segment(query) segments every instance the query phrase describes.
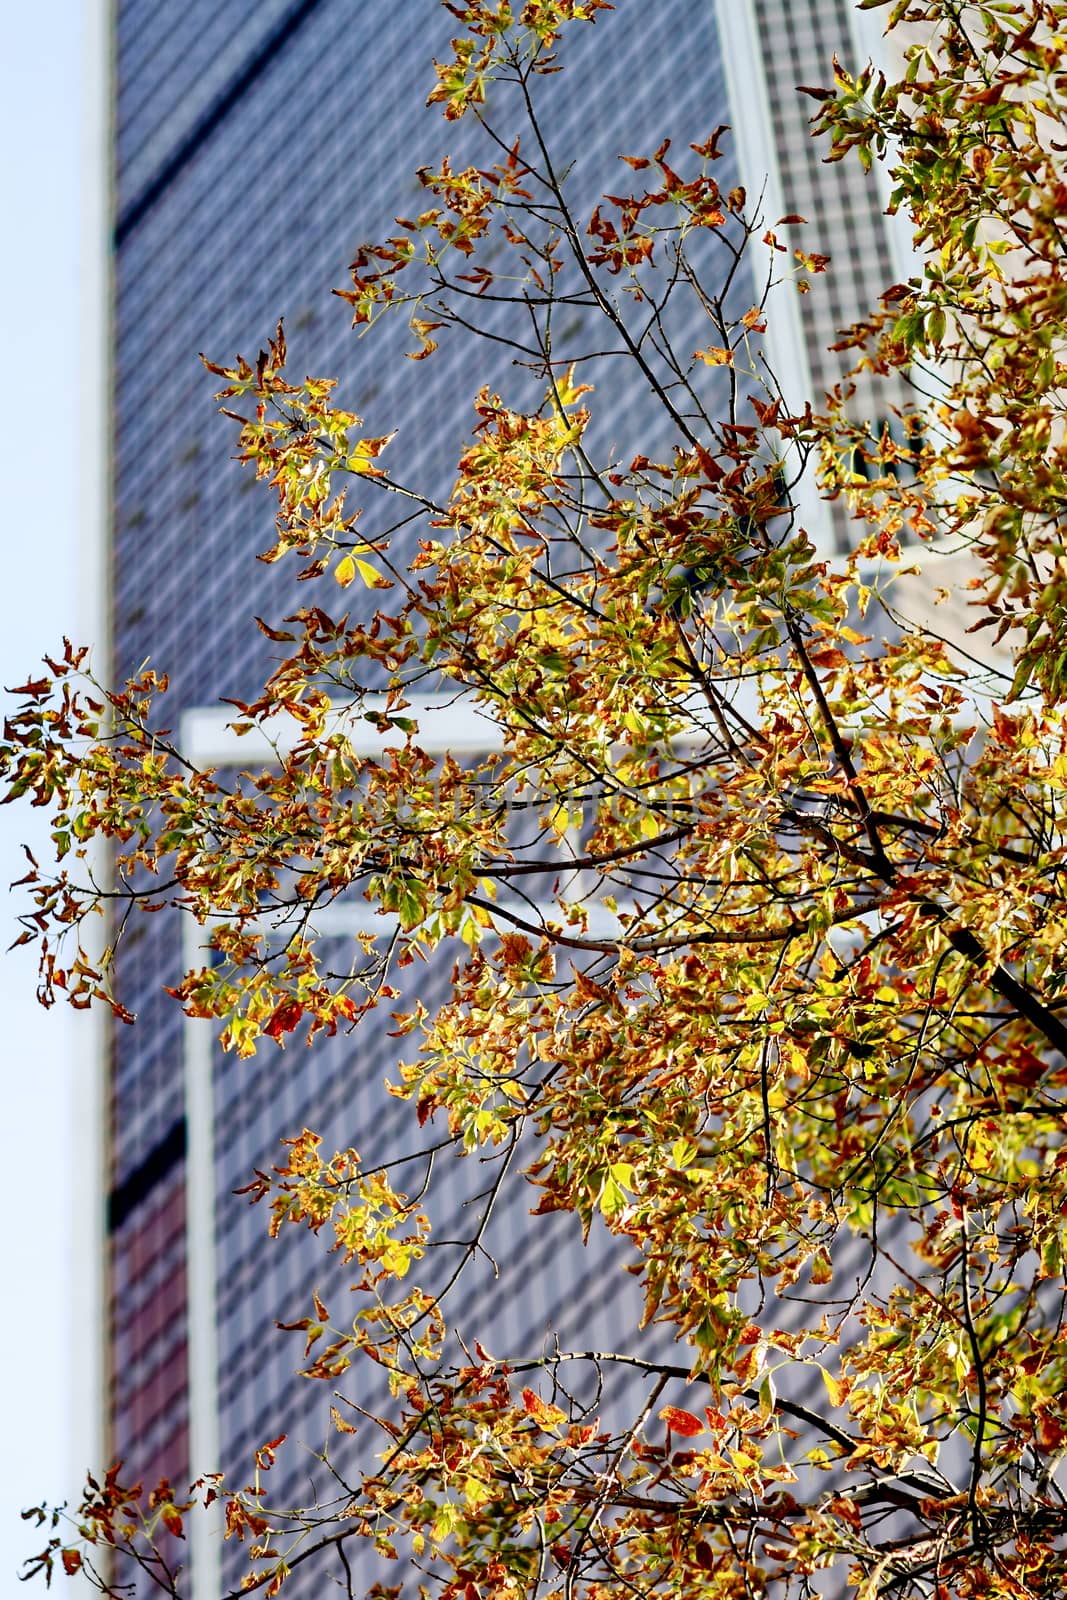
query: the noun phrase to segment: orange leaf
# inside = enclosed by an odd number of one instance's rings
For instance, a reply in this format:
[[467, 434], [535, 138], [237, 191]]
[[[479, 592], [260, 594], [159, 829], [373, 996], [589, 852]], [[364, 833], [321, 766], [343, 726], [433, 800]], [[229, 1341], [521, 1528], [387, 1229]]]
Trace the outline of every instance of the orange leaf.
[[545, 1402], [532, 1389], [524, 1388], [522, 1392], [522, 1398], [525, 1411], [542, 1427], [551, 1428], [566, 1420], [566, 1414], [557, 1407]]
[[170, 1503], [162, 1505], [161, 1512], [161, 1518], [169, 1532], [175, 1537], [184, 1538], [182, 1516], [176, 1507]]
[[696, 1436], [705, 1431], [705, 1425], [698, 1417], [686, 1410], [668, 1405], [662, 1409], [658, 1415], [664, 1421], [671, 1432], [688, 1437]]
[[848, 666], [848, 659], [838, 648], [831, 646], [809, 650], [809, 658], [814, 666], [829, 670]]
[[733, 355], [730, 350], [722, 347], [710, 346], [704, 349], [700, 349], [694, 352], [695, 358], [710, 366], [733, 365]]

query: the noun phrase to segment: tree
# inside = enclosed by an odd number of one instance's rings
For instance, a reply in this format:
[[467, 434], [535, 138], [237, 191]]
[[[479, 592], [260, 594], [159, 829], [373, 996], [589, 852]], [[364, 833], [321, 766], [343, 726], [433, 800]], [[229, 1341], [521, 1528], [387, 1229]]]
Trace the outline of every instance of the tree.
[[[684, 154], [627, 156], [634, 190], [577, 217], [541, 132], [536, 97], [564, 26], [591, 22], [603, 0], [536, 0], [522, 10], [472, 0], [432, 95], [450, 120], [479, 118], [499, 151], [496, 166], [422, 170], [430, 208], [357, 256], [347, 296], [359, 325], [404, 310], [423, 360], [440, 325], [506, 340], [542, 388], [525, 409], [483, 388], [451, 498], [426, 495], [320, 380], [290, 381], [281, 329], [255, 364], [213, 365], [246, 462], [278, 491], [278, 539], [266, 557], [391, 592], [369, 624], [306, 606], [268, 634], [291, 649], [238, 724], [296, 731], [270, 769], [230, 786], [190, 766], [162, 728], [165, 681], [150, 670], [118, 692], [99, 688], [74, 647], [21, 689], [2, 750], [9, 791], [55, 810], [56, 868], [31, 863], [23, 940], [41, 942], [42, 998], [115, 1004], [110, 974], [130, 915], [168, 905], [197, 920], [213, 957], [175, 992], [238, 1052], [348, 1026], [399, 991], [394, 973], [448, 939], [467, 945], [447, 1006], [397, 1015], [411, 1051], [400, 1085], [418, 1128], [471, 1154], [519, 1146], [541, 1210], [600, 1219], [626, 1245], [648, 1309], [678, 1340], [676, 1360], [649, 1362], [643, 1407], [622, 1425], [567, 1397], [567, 1363], [642, 1363], [627, 1342], [600, 1353], [455, 1351], [434, 1296], [412, 1284], [430, 1242], [422, 1202], [304, 1131], [274, 1171], [249, 1175], [272, 1226], [324, 1230], [353, 1262], [364, 1314], [354, 1325], [317, 1301], [302, 1324], [309, 1374], [335, 1386], [360, 1358], [388, 1367], [395, 1406], [378, 1420], [389, 1443], [336, 1511], [272, 1517], [261, 1490], [201, 1483], [186, 1496], [91, 1480], [72, 1533], [58, 1523], [36, 1567], [91, 1570], [115, 1594], [100, 1552], [120, 1548], [177, 1596], [183, 1580], [156, 1536], [220, 1496], [230, 1532], [250, 1539], [250, 1589], [279, 1592], [296, 1532], [315, 1530], [296, 1559], [345, 1576], [361, 1539], [396, 1548], [431, 1573], [445, 1596], [664, 1592], [682, 1595], [1051, 1596], [1067, 1577], [1065, 1282], [1067, 1020], [1064, 1015], [1067, 614], [1065, 372], [1064, 0], [896, 0], [886, 22], [909, 31], [900, 83], [869, 68], [813, 92], [831, 157], [885, 162], [926, 264], [842, 340], [864, 370], [902, 375], [916, 399], [891, 436], [857, 423], [844, 385], [824, 408], [792, 415], [759, 353], [775, 283], [823, 269], [816, 252], [788, 253], [745, 194], [715, 182], [723, 129]], [[591, 356], [636, 365], [659, 411], [654, 455], [604, 462], [589, 452]], [[934, 588], [940, 551], [969, 552], [974, 653], [899, 615], [894, 576], [916, 558]], [[501, 746], [468, 767], [424, 753], [408, 696], [428, 682], [473, 698], [499, 729]], [[393, 938], [358, 940], [352, 971], [332, 972], [313, 935], [315, 909], [359, 894], [395, 920]], [[857, 537], [838, 559], [816, 553], [792, 506], [800, 475], [818, 463], [825, 494], [846, 499]], [[408, 571], [345, 504], [351, 480], [424, 519], [426, 539]], [[352, 719], [366, 714], [396, 737], [380, 761], [352, 754]], [[598, 318], [603, 335], [567, 350], [552, 319], [565, 306]], [[708, 338], [694, 353], [673, 338], [679, 301], [702, 306]], [[822, 1371], [826, 1415], [788, 1397], [797, 1366]], [[93, 885], [86, 853], [101, 838], [116, 851], [112, 888]], [[512, 94], [525, 123], [521, 145], [484, 110], [488, 83], [494, 112]], [[792, 1293], [812, 1302], [801, 1333], [778, 1327], [777, 1300]], [[94, 958], [82, 925], [106, 911], [115, 947]], [[850, 1240], [866, 1259], [859, 1281], [839, 1269]], [[516, 806], [541, 829], [533, 847], [515, 832]], [[977, 654], [990, 629], [1012, 660]], [[696, 1409], [669, 1402], [681, 1380]]]

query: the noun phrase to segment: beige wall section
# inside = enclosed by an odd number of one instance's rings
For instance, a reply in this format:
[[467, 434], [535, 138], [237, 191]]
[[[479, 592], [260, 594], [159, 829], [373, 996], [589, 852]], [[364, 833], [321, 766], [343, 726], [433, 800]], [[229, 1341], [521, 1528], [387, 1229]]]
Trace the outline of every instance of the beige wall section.
[[951, 554], [932, 550], [922, 552], [921, 571], [901, 572], [886, 588], [886, 598], [894, 614], [904, 623], [925, 629], [945, 643], [953, 663], [968, 674], [968, 691], [974, 689], [976, 705], [983, 701], [982, 689], [994, 691], [998, 699], [1005, 699], [1013, 671], [1009, 639], [994, 647], [991, 641], [992, 630], [968, 631], [986, 612], [978, 607], [975, 592], [967, 587], [979, 568], [967, 551]]

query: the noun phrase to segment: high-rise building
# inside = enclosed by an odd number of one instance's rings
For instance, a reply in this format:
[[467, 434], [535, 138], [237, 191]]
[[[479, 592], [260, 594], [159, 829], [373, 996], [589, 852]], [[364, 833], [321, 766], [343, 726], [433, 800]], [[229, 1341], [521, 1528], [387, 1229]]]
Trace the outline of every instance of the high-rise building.
[[[344, 397], [376, 433], [400, 425], [406, 472], [445, 487], [473, 416], [468, 405], [480, 381], [517, 382], [506, 366], [468, 371], [459, 345], [422, 364], [399, 361], [394, 337], [358, 341], [330, 287], [343, 286], [353, 250], [415, 204], [414, 167], [467, 138], [421, 107], [456, 20], [433, 0], [397, 0], [388, 10], [364, 0], [190, 0], [177, 8], [120, 0], [115, 9], [114, 433], [111, 568], [112, 675], [119, 678], [148, 658], [172, 679], [167, 709], [202, 764], [247, 763], [213, 706], [259, 688], [272, 650], [252, 619], [284, 614], [288, 574], [253, 560], [272, 541], [270, 500], [229, 458], [232, 443], [197, 355], [254, 354], [284, 313], [295, 370], [342, 376]], [[300, 1350], [272, 1322], [304, 1315], [312, 1292], [341, 1281], [318, 1241], [292, 1230], [271, 1245], [261, 1216], [231, 1192], [278, 1157], [280, 1139], [310, 1125], [332, 1146], [387, 1152], [409, 1122], [409, 1107], [384, 1097], [381, 1082], [398, 1055], [385, 1017], [370, 1016], [352, 1037], [239, 1061], [221, 1058], [205, 1024], [189, 1021], [163, 989], [197, 953], [170, 912], [144, 918], [126, 935], [120, 994], [139, 1020], [111, 1034], [109, 1143], [110, 1453], [147, 1481], [220, 1467], [239, 1478], [268, 1432], [288, 1431], [291, 1442], [271, 1485], [277, 1502], [306, 1500], [318, 1449], [325, 1438], [326, 1396], [294, 1379]], [[850, 0], [622, 0], [593, 27], [575, 26], [566, 42], [567, 71], [545, 83], [545, 121], [582, 198], [614, 182], [615, 156], [704, 137], [720, 122], [736, 129], [719, 181], [762, 190], [768, 223], [789, 212], [810, 218], [805, 243], [849, 261], [805, 298], [782, 298], [771, 351], [790, 398], [804, 396], [835, 377], [823, 350], [835, 328], [860, 315], [895, 273], [875, 182], [810, 152], [795, 85], [823, 79], [830, 55], [852, 52]], [[457, 1320], [505, 1354], [554, 1334], [583, 1348], [610, 1347], [633, 1283], [575, 1240], [572, 1218], [542, 1217], [531, 1249], [521, 1207], [496, 1218], [491, 1243], [501, 1274], [477, 1279]], [[205, 1537], [194, 1550], [194, 1600], [213, 1600], [237, 1574], [242, 1554]], [[641, 439], [644, 396], [633, 379], [615, 393], [599, 442], [624, 450]], [[464, 1238], [464, 1202], [485, 1171], [450, 1173], [444, 1187], [455, 1237]], [[419, 997], [431, 1007], [449, 991], [449, 961], [422, 970]], [[451, 747], [476, 747], [483, 734], [456, 715], [442, 730]], [[835, 537], [824, 510], [812, 504], [808, 525], [828, 542]]]

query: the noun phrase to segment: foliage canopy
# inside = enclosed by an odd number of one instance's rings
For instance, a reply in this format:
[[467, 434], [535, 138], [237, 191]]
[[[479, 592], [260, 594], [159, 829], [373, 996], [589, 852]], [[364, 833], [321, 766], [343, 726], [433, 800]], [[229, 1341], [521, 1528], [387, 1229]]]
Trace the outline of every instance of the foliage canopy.
[[[751, 1595], [1052, 1596], [1067, 1578], [1065, 1275], [1067, 1031], [1067, 738], [1067, 445], [1065, 435], [1067, 4], [1046, 0], [866, 0], [903, 39], [900, 82], [870, 68], [812, 92], [831, 158], [885, 164], [925, 265], [841, 340], [863, 370], [906, 380], [916, 401], [893, 434], [857, 422], [848, 387], [795, 415], [760, 358], [776, 296], [827, 265], [715, 176], [724, 129], [686, 150], [625, 156], [633, 189], [576, 215], [542, 132], [537, 97], [562, 32], [610, 10], [600, 0], [452, 5], [460, 32], [432, 90], [447, 119], [481, 118], [499, 146], [494, 168], [423, 168], [428, 209], [356, 256], [348, 299], [357, 325], [406, 315], [416, 360], [433, 359], [436, 332], [507, 341], [542, 391], [531, 409], [483, 388], [451, 496], [442, 502], [405, 480], [402, 439], [366, 438], [327, 380], [288, 377], [281, 329], [256, 363], [214, 366], [245, 462], [278, 493], [277, 542], [264, 558], [384, 594], [372, 621], [308, 605], [268, 631], [288, 652], [237, 724], [278, 739], [277, 761], [232, 783], [190, 766], [165, 732], [154, 670], [115, 692], [100, 689], [73, 647], [21, 690], [2, 751], [9, 793], [54, 809], [58, 867], [31, 866], [24, 939], [41, 942], [43, 1000], [106, 1001], [129, 915], [171, 905], [199, 923], [212, 956], [175, 993], [238, 1053], [353, 1026], [371, 1007], [399, 1002], [413, 1124], [471, 1154], [518, 1148], [540, 1203], [617, 1234], [675, 1355], [649, 1367], [640, 1413], [606, 1420], [567, 1396], [565, 1361], [634, 1362], [633, 1351], [454, 1353], [440, 1307], [418, 1280], [432, 1240], [421, 1202], [305, 1131], [251, 1188], [282, 1227], [324, 1229], [354, 1263], [365, 1311], [354, 1324], [317, 1300], [303, 1324], [309, 1373], [341, 1389], [349, 1363], [369, 1357], [390, 1369], [389, 1443], [338, 1509], [273, 1514], [265, 1489], [206, 1485], [251, 1553], [249, 1589], [274, 1594], [308, 1560], [344, 1577], [361, 1539], [417, 1562], [442, 1596]], [[156, 1534], [200, 1512], [164, 1485], [148, 1498], [110, 1473], [41, 1556], [121, 1593], [100, 1551], [149, 1566], [165, 1593], [184, 1594], [180, 1569]], [[649, 455], [605, 461], [588, 445], [610, 349], [649, 389]], [[933, 591], [944, 554], [967, 554], [972, 649], [942, 638], [935, 606], [910, 623], [895, 600], [903, 564], [919, 559]], [[495, 731], [485, 756], [464, 765], [424, 750], [411, 696], [442, 687], [477, 704]], [[851, 515], [852, 547], [833, 557], [814, 548], [793, 507], [799, 476], [813, 470]], [[421, 520], [422, 543], [408, 566], [345, 503], [352, 481]], [[415, 959], [460, 939], [453, 997], [436, 1015], [399, 998]], [[371, 904], [349, 969], [322, 955], [315, 916], [352, 900]], [[673, 341], [677, 300], [702, 307], [707, 339], [696, 351]], [[601, 329], [583, 348], [565, 349], [558, 314], [579, 306]], [[362, 716], [392, 736], [384, 757], [359, 756], [352, 730]], [[822, 1371], [825, 1409], [789, 1398], [798, 1367]], [[82, 924], [106, 910], [116, 950], [90, 955]], [[90, 850], [102, 838], [115, 850], [110, 889], [93, 885]], [[810, 1300], [804, 1327], [778, 1325], [788, 1295]], [[847, 1240], [864, 1251], [861, 1280], [838, 1271]], [[523, 137], [493, 119], [514, 105]]]

